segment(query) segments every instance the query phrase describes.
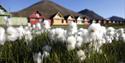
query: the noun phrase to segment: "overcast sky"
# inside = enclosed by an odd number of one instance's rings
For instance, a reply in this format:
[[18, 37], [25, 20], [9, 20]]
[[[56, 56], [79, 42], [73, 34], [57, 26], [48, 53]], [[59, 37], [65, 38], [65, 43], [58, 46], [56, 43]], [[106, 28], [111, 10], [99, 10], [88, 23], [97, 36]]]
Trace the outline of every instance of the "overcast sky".
[[[64, 6], [64, 7], [72, 10], [77, 12], [82, 10], [84, 9], [88, 9], [92, 10], [98, 14], [104, 17], [105, 18], [112, 17], [110, 16], [115, 16], [124, 17], [125, 19], [125, 0], [51, 0], [58, 4]], [[0, 0], [0, 4], [6, 9], [10, 12], [18, 11], [31, 5], [35, 3], [41, 1], [39, 0]]]

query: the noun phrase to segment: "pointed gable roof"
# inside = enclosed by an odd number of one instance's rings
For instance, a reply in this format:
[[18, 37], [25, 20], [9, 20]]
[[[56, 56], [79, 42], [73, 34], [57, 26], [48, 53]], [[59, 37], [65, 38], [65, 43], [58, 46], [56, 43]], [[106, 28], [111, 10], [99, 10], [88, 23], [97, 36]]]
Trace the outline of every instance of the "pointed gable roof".
[[53, 16], [51, 17], [53, 18], [57, 18], [57, 16], [58, 16], [63, 19], [64, 19], [63, 15], [59, 12], [57, 13]]
[[40, 11], [35, 11], [28, 17], [31, 18], [44, 18], [44, 16], [43, 16], [38, 12]]
[[8, 12], [7, 11], [2, 5], [0, 5], [0, 9], [4, 10], [4, 12]]

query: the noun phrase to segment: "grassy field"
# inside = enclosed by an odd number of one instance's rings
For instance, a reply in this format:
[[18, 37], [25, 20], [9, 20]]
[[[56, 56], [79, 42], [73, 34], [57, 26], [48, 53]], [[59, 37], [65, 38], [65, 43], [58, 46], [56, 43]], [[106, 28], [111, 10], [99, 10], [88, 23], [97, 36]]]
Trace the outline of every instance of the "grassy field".
[[[109, 27], [111, 27], [109, 26], [116, 28], [125, 28], [125, 24], [106, 24], [102, 26]], [[50, 27], [54, 28], [58, 28], [58, 27], [66, 29], [68, 25], [54, 25]], [[78, 28], [88, 28], [89, 24], [88, 26], [84, 25], [78, 25]], [[18, 27], [20, 25], [13, 25], [14, 27]], [[0, 26], [4, 27], [6, 25], [0, 25]], [[27, 25], [22, 25], [25, 26]]]
[[[67, 25], [53, 25], [52, 28], [63, 28], [65, 29], [69, 26]], [[78, 25], [78, 28], [87, 28], [89, 26], [83, 25]]]
[[111, 26], [111, 27], [118, 28], [125, 28], [125, 24], [109, 24], [104, 26], [108, 27]]
[[[85, 61], [80, 61], [77, 56], [76, 53], [76, 51], [79, 49], [71, 50], [73, 51], [68, 51], [64, 43], [58, 41], [56, 42], [50, 41], [50, 39], [48, 37], [47, 33], [43, 33], [43, 34], [37, 36], [33, 38], [33, 40], [29, 42], [25, 41], [23, 40], [25, 39], [19, 40], [14, 41], [16, 42], [11, 42], [7, 41], [4, 45], [0, 45], [0, 63], [34, 63], [33, 60], [33, 53], [38, 52], [43, 52], [42, 49], [43, 46], [47, 44], [51, 46], [52, 48], [51, 53], [50, 51], [50, 56], [46, 58], [44, 58], [43, 63], [118, 63], [122, 62], [124, 63], [125, 61], [125, 42], [119, 41], [114, 41], [111, 43], [104, 44], [101, 48], [102, 49], [102, 53], [97, 53], [96, 51], [88, 52], [84, 53], [86, 54], [86, 58]], [[87, 44], [83, 44], [83, 47], [80, 48], [83, 50], [85, 50], [89, 48]]]
[[[106, 24], [102, 26], [108, 27], [121, 28], [125, 28], [125, 24]], [[54, 25], [56, 26], [52, 26], [52, 28], [57, 28], [58, 27], [66, 29], [65, 28], [69, 25]], [[88, 26], [84, 25], [78, 25], [78, 28], [88, 28]]]
[[[48, 37], [48, 33], [41, 33], [43, 34], [34, 37], [32, 41], [28, 42], [23, 39], [21, 40], [17, 40], [13, 42], [7, 41], [4, 45], [0, 45], [0, 63], [34, 63], [33, 60], [33, 54], [36, 52], [43, 52], [42, 47], [47, 44], [48, 46], [49, 44], [52, 48], [51, 53], [50, 51], [50, 56], [46, 58], [44, 58], [43, 63], [125, 63], [125, 42], [121, 41], [114, 41], [111, 43], [104, 44], [101, 48], [102, 49], [102, 53], [98, 53], [95, 51], [90, 51], [85, 53], [86, 55], [86, 59], [84, 61], [80, 61], [77, 56], [76, 53], [78, 49], [72, 50], [73, 51], [68, 51], [64, 43], [58, 41], [56, 42], [51, 41]], [[109, 25], [104, 25], [107, 27], [111, 26], [117, 28], [125, 28], [125, 24], [111, 24]], [[86, 50], [90, 49], [88, 48], [90, 47], [86, 44], [82, 44], [84, 45], [79, 49]], [[68, 26], [52, 26], [52, 28], [60, 27], [65, 28]], [[83, 25], [81, 25], [77, 27], [80, 28], [88, 28]]]

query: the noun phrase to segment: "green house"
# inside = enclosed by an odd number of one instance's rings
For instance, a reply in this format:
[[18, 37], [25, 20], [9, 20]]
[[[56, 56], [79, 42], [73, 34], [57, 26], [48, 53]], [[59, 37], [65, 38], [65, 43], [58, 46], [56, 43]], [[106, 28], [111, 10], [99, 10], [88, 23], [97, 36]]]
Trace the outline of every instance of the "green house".
[[27, 25], [28, 21], [27, 17], [13, 17], [11, 13], [7, 12], [8, 11], [4, 8], [2, 7], [4, 6], [0, 5], [0, 25], [5, 25], [6, 24], [5, 17], [10, 17], [9, 23], [12, 25], [16, 26], [23, 25]]
[[6, 16], [10, 16], [12, 15], [8, 12], [7, 11], [1, 4], [0, 6], [0, 25], [4, 25], [5, 24], [5, 20], [4, 17]]

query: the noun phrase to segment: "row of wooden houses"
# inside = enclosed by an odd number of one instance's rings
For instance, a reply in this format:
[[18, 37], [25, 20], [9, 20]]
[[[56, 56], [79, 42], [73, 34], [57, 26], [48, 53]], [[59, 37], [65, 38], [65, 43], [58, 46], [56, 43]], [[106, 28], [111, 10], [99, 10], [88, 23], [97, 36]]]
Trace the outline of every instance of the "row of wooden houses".
[[[48, 19], [46, 20], [49, 20], [51, 23], [51, 25], [69, 25], [67, 24], [71, 22], [71, 21], [75, 22], [79, 25], [85, 25], [93, 23], [93, 22], [103, 24], [121, 24], [125, 23], [125, 21], [112, 21], [104, 19], [102, 20], [98, 19], [94, 19], [92, 20], [88, 18], [90, 17], [84, 16], [74, 16], [70, 15], [64, 16], [59, 12], [58, 12], [52, 16]], [[37, 11], [36, 12], [32, 12], [34, 13], [29, 16], [29, 21], [31, 24], [35, 24], [40, 21], [46, 19], [44, 16]], [[31, 16], [32, 16], [32, 17], [31, 18]]]
[[[77, 16], [75, 17], [70, 15], [64, 16], [59, 12], [58, 12], [52, 16], [48, 19], [46, 20], [50, 20], [52, 26], [53, 25], [66, 25], [72, 21], [75, 22], [80, 25], [87, 24], [89, 23], [89, 19], [86, 17], [81, 16]], [[39, 21], [46, 19], [44, 16], [37, 11], [34, 12], [28, 17], [29, 21], [32, 25], [38, 23], [36, 22], [41, 22]]]
[[112, 24], [110, 23], [116, 24], [120, 24], [121, 22], [121, 24], [125, 23], [125, 22], [115, 21], [105, 20], [101, 20], [97, 19], [91, 20], [86, 16], [74, 16], [70, 15], [64, 16], [59, 12], [58, 12], [49, 18], [49, 19], [44, 16], [43, 15], [38, 12], [40, 11], [35, 11], [30, 15], [28, 16], [30, 17], [14, 17], [10, 14], [8, 12], [8, 15], [2, 14], [0, 14], [0, 25], [5, 24], [4, 21], [5, 23], [4, 18], [6, 16], [11, 16], [11, 20], [10, 20], [12, 25], [27, 25], [28, 22], [32, 24], [33, 25], [34, 25], [40, 22], [42, 23], [44, 20], [48, 20], [51, 24], [52, 25], [69, 25], [67, 24], [71, 22], [71, 21], [75, 22], [79, 25], [85, 25], [89, 24], [93, 22], [103, 24]]

